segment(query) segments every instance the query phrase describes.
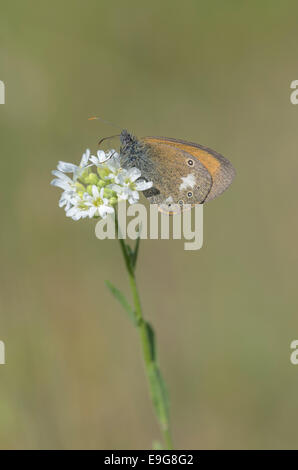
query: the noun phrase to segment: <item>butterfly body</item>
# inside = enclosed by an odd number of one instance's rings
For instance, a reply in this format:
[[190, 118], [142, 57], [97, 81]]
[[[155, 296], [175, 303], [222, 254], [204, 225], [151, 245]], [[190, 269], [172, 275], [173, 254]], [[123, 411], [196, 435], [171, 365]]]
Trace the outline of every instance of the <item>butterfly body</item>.
[[166, 212], [172, 212], [175, 205], [183, 206], [187, 204], [193, 205], [207, 202], [222, 193], [231, 183], [235, 174], [235, 170], [226, 158], [214, 151], [201, 145], [171, 138], [153, 137], [136, 138], [126, 130], [123, 130], [120, 137], [121, 144], [120, 153], [120, 160], [123, 168], [137, 167], [145, 179], [153, 182], [153, 187], [143, 192], [150, 202], [166, 208]]

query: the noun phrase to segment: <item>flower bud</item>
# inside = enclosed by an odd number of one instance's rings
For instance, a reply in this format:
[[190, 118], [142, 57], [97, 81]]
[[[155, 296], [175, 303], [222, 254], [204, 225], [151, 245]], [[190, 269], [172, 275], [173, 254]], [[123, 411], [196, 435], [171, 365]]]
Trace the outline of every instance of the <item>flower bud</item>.
[[112, 205], [112, 206], [116, 204], [117, 204], [118, 200], [117, 197], [111, 197], [109, 200], [110, 205]]
[[97, 185], [99, 188], [100, 189], [105, 186], [107, 185], [105, 184], [107, 184], [104, 180], [100, 179], [97, 184]]
[[94, 185], [90, 184], [87, 186], [87, 193], [92, 196], [92, 186]]
[[103, 195], [105, 195], [103, 196], [109, 199], [114, 196], [115, 196], [116, 192], [109, 188], [105, 188], [104, 191]]
[[105, 167], [97, 167], [97, 171], [100, 177], [100, 178], [104, 179], [106, 177], [110, 174], [110, 172], [109, 168]]
[[89, 170], [87, 169], [85, 169], [80, 175], [78, 179], [83, 183], [86, 184], [88, 184]]
[[85, 186], [82, 184], [78, 182], [75, 183], [75, 184], [77, 192], [79, 193], [80, 192], [85, 192]]
[[99, 179], [97, 175], [93, 172], [89, 174], [87, 178], [86, 177], [87, 183], [88, 183], [92, 185], [96, 185], [97, 184]]

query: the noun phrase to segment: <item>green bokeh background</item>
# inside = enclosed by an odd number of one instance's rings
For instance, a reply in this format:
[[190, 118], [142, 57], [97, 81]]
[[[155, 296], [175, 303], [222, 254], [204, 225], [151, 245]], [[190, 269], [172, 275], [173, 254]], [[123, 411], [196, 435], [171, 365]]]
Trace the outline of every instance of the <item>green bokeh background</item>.
[[298, 337], [297, 302], [297, 180], [298, 108], [290, 103], [290, 82], [298, 78], [298, 2], [273, 0], [149, 1], [0, 1], [0, 78], [6, 84], [6, 104], [0, 107], [1, 190], [1, 250], [0, 339], [5, 342], [7, 365], [0, 367], [0, 448], [5, 449], [150, 448], [159, 433], [148, 394], [138, 339], [128, 319], [103, 285], [106, 278], [128, 292], [129, 288], [117, 241], [97, 241], [92, 221], [72, 222], [58, 206], [59, 191], [48, 184], [58, 160], [78, 161], [87, 146], [95, 152], [98, 138], [116, 132], [112, 127], [98, 121], [88, 122], [88, 116], [98, 115], [115, 122], [139, 135], [161, 135], [186, 139], [210, 146], [229, 157], [238, 173], [227, 193], [204, 207], [204, 247], [198, 251], [184, 251], [182, 241], [145, 241], [141, 247], [138, 276], [145, 314], [157, 331], [161, 364], [171, 395], [173, 435], [177, 448], [196, 449], [241, 448], [297, 448], [298, 367], [290, 364], [290, 342]]

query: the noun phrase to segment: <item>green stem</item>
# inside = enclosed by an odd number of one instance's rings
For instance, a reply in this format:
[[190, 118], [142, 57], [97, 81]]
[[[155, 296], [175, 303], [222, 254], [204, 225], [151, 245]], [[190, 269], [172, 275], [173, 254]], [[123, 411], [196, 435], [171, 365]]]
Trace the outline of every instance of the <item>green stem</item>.
[[[156, 354], [154, 340], [154, 334], [152, 328], [145, 320], [143, 316], [140, 298], [137, 286], [135, 272], [135, 263], [132, 263], [130, 254], [124, 240], [119, 238], [120, 245], [125, 262], [129, 278], [133, 298], [135, 313], [136, 323], [141, 343], [146, 374], [148, 379], [152, 400], [154, 404], [164, 439], [166, 448], [169, 450], [173, 449], [168, 412], [168, 407], [166, 393], [163, 387], [163, 381], [156, 358]], [[118, 235], [118, 226], [117, 215], [115, 221]]]

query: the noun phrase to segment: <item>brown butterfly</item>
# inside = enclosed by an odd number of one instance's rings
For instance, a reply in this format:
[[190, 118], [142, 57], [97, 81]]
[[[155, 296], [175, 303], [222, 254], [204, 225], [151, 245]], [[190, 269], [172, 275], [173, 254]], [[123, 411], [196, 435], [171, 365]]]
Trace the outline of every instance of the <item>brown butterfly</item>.
[[143, 179], [153, 182], [153, 187], [143, 192], [150, 203], [158, 204], [161, 210], [170, 213], [176, 212], [175, 207], [191, 206], [208, 202], [222, 193], [231, 183], [235, 175], [235, 170], [229, 161], [220, 154], [213, 150], [198, 144], [172, 138], [156, 137], [146, 137], [138, 139], [127, 131], [123, 130], [120, 135], [121, 146], [120, 151], [120, 158], [121, 166], [126, 169], [136, 167], [141, 171]]

